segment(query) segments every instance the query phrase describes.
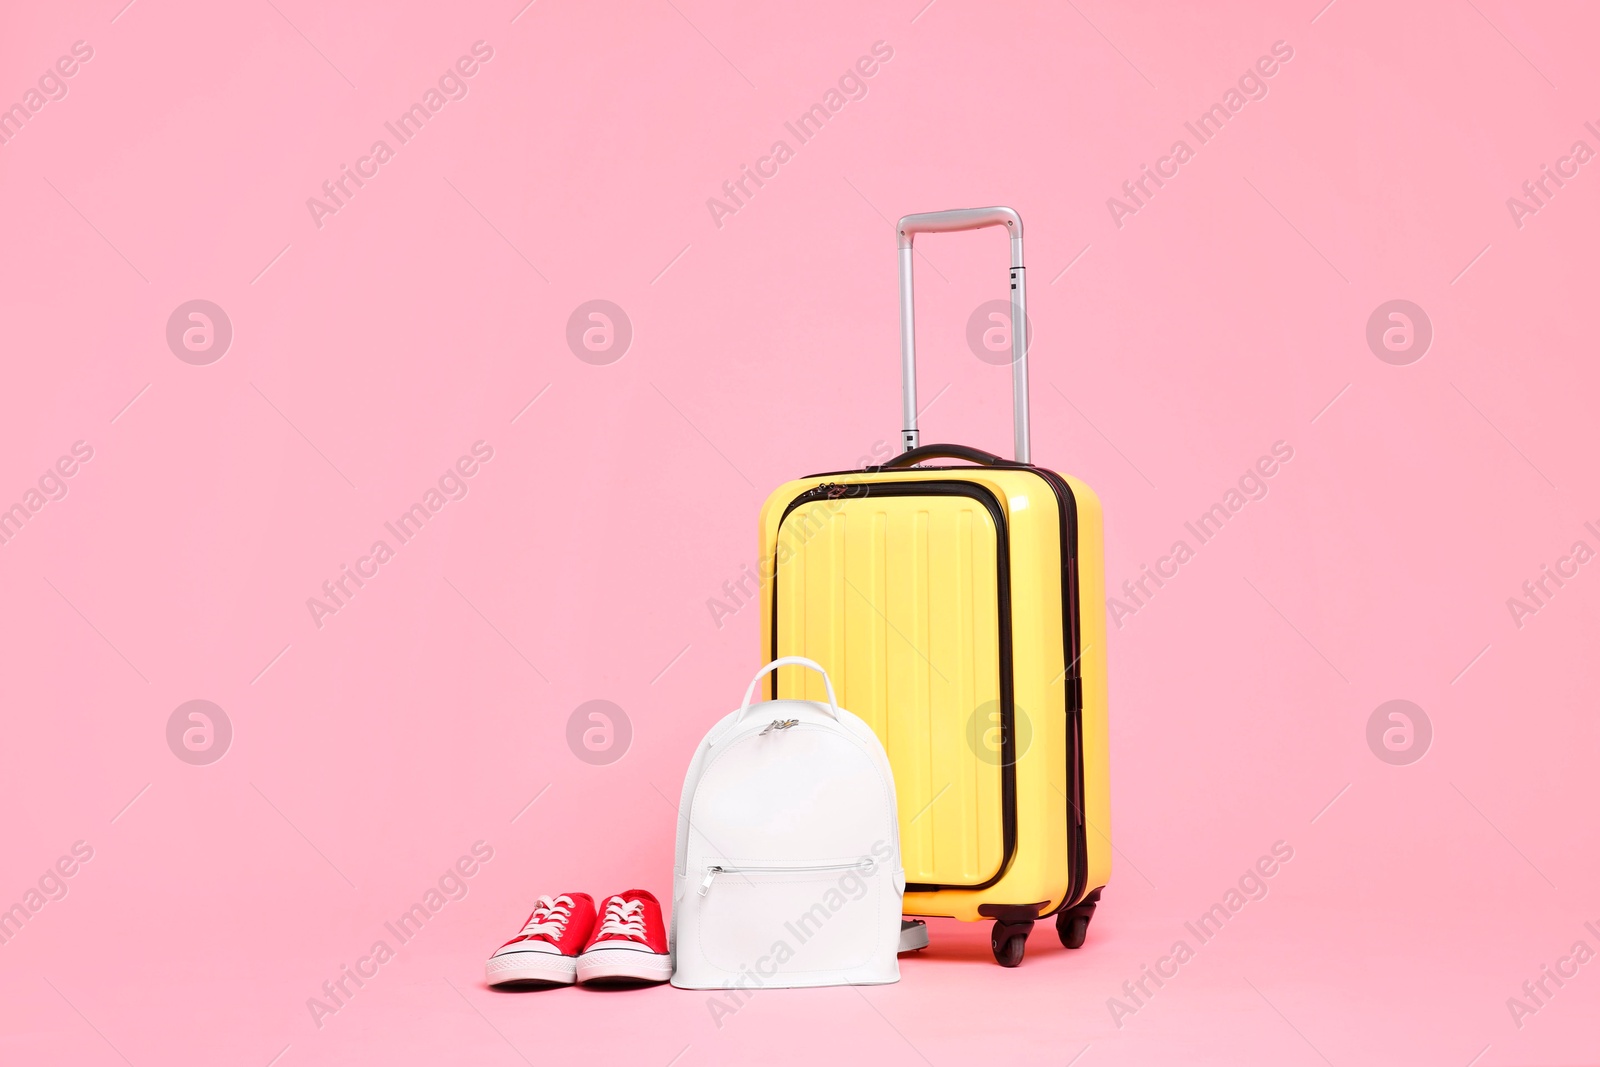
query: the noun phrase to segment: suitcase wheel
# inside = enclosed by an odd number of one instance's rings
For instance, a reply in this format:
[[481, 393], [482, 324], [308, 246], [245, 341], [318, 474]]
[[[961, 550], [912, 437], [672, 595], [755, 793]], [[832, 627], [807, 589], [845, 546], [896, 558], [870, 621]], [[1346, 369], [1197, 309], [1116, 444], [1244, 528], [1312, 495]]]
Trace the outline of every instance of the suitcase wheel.
[[1062, 943], [1068, 949], [1079, 949], [1085, 942], [1090, 918], [1086, 916], [1062, 913], [1057, 916], [1056, 924], [1057, 932]]
[[1096, 890], [1077, 906], [1058, 913], [1056, 917], [1056, 929], [1062, 944], [1069, 949], [1079, 949], [1085, 942], [1088, 928], [1100, 895], [1100, 890]]
[[1033, 925], [1033, 921], [1019, 922], [996, 921], [992, 929], [991, 940], [992, 951], [997, 961], [1001, 966], [1009, 968], [1018, 966], [1023, 959], [1026, 941]]

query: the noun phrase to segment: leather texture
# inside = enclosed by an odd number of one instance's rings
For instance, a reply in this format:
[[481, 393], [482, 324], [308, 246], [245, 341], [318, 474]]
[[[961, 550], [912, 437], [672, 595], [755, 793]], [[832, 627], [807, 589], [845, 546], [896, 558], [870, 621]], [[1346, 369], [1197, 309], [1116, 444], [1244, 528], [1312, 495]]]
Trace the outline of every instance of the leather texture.
[[673, 985], [699, 989], [788, 987], [895, 983], [903, 890], [894, 781], [887, 756], [870, 727], [850, 712], [807, 700], [778, 700], [748, 705], [724, 717], [704, 738], [686, 774], [678, 821], [672, 917]]

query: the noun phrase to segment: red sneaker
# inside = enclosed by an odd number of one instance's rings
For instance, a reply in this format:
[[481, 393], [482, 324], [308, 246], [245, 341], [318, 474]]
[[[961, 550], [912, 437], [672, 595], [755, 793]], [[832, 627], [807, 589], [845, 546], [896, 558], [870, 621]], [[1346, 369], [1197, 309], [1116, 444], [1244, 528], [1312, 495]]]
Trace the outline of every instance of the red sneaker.
[[668, 981], [672, 974], [672, 963], [659, 903], [649, 891], [634, 889], [602, 899], [599, 921], [587, 946], [577, 960], [577, 978], [581, 983], [610, 981], [655, 983]]
[[583, 892], [552, 896], [541, 896], [520, 934], [498, 949], [486, 962], [486, 979], [491, 986], [515, 983], [534, 983], [552, 985], [572, 984], [577, 978], [577, 959], [595, 927], [596, 911], [592, 898]]

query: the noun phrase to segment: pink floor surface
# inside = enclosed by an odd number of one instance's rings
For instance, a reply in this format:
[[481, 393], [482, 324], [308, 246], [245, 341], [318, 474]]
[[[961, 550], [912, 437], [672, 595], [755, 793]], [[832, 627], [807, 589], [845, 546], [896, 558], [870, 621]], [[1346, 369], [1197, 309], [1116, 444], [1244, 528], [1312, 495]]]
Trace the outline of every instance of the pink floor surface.
[[[1415, 3], [728, 4], [703, 0], [423, 4], [101, 0], [9, 7], [0, 36], [1, 317], [0, 500], [5, 832], [0, 857], [0, 963], [0, 1063], [114, 1065], [906, 1063], [1570, 1065], [1600, 1063], [1600, 851], [1594, 644], [1600, 612], [1593, 249], [1600, 212], [1600, 80], [1591, 7], [1484, 0]], [[548, 891], [669, 890], [674, 802], [693, 745], [760, 664], [755, 613], [725, 591], [756, 558], [755, 510], [783, 479], [888, 454], [900, 430], [893, 219], [906, 212], [998, 203], [1019, 209], [1028, 231], [1035, 459], [1093, 484], [1104, 501], [1113, 591], [1188, 540], [1192, 559], [1109, 611], [1116, 869], [1084, 949], [1067, 952], [1041, 927], [1016, 971], [994, 965], [983, 926], [942, 922], [896, 986], [759, 992], [730, 1015], [683, 991], [495, 993], [483, 985], [483, 961]], [[1003, 239], [991, 232], [918, 242], [923, 438], [1006, 448], [1007, 369], [967, 342], [969, 320], [1003, 292]], [[477, 841], [493, 856], [335, 1012], [308, 1007]], [[1294, 856], [1203, 945], [1187, 929], [1279, 841]], [[569, 743], [569, 719], [592, 699], [620, 708], [602, 763]], [[1238, 508], [1203, 544], [1186, 527], [1239, 486]], [[1183, 939], [1194, 952], [1159, 988], [1143, 975]], [[1294, 454], [1260, 485], [1240, 479], [1280, 441]], [[420, 501], [428, 522], [401, 539], [388, 526]], [[1409, 737], [1384, 711], [1409, 700]]]

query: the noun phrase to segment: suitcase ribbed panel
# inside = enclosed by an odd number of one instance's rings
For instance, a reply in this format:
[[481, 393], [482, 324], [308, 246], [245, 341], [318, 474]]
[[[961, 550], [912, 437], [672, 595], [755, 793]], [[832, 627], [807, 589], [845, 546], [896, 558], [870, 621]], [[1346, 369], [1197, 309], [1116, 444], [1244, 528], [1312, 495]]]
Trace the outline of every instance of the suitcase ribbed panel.
[[[781, 537], [797, 551], [778, 565], [779, 655], [805, 655], [830, 665], [840, 703], [869, 723], [883, 742], [894, 770], [901, 820], [902, 861], [908, 882], [958, 886], [982, 883], [999, 871], [1004, 845], [999, 755], [983, 745], [997, 723], [999, 689], [997, 534], [990, 512], [971, 498], [929, 496], [844, 499], [831, 514], [826, 507], [797, 508], [784, 522]], [[821, 682], [813, 673], [784, 668], [780, 692], [824, 700]]]

